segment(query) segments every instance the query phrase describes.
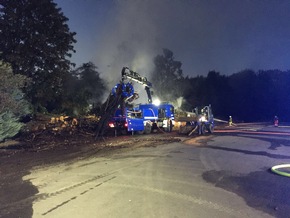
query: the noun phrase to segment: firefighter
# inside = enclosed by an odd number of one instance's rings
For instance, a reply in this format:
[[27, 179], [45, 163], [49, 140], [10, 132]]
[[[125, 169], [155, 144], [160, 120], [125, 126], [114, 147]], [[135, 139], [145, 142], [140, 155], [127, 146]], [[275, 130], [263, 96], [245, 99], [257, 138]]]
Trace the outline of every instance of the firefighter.
[[278, 127], [279, 123], [279, 120], [277, 116], [275, 116], [274, 119], [274, 126], [277, 127]]
[[232, 122], [233, 124], [232, 120], [232, 116], [229, 116], [229, 126], [232, 126]]

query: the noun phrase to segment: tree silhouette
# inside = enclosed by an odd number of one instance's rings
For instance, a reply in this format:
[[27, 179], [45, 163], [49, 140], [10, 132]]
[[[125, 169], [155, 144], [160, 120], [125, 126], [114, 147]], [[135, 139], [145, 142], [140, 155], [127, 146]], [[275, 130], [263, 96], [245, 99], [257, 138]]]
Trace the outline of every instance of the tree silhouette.
[[71, 63], [68, 59], [73, 51], [73, 45], [76, 41], [74, 38], [75, 33], [70, 32], [67, 23], [68, 20], [57, 6], [52, 0], [2, 0], [0, 3], [0, 21], [1, 25], [0, 38], [0, 60], [11, 64], [12, 69], [14, 73], [25, 75], [32, 80], [31, 85], [25, 89], [25, 93], [30, 100], [38, 109], [42, 107], [51, 110], [57, 107], [57, 103], [62, 93], [62, 89], [63, 81], [70, 68]]
[[181, 84], [183, 77], [181, 68], [182, 64], [181, 62], [174, 59], [173, 52], [168, 49], [163, 49], [163, 54], [161, 55], [157, 55], [154, 59], [155, 68], [151, 76], [151, 81], [154, 81], [153, 85], [156, 93], [163, 101], [172, 101], [172, 99], [177, 99], [177, 98], [182, 96], [183, 92], [183, 90]]
[[90, 97], [89, 102], [92, 103], [97, 103], [101, 102], [103, 94], [104, 94], [106, 90], [106, 86], [104, 80], [100, 78], [100, 74], [97, 70], [97, 68], [92, 62], [88, 62], [83, 64], [74, 71], [73, 72], [74, 76], [78, 78], [80, 82], [80, 86], [89, 93]]
[[288, 95], [290, 92], [290, 71], [270, 70], [261, 70], [257, 72], [247, 69], [228, 76], [226, 76], [214, 71], [210, 71], [206, 77], [202, 76], [199, 76], [191, 78], [187, 77], [183, 79], [182, 85], [184, 89], [184, 97], [186, 101], [186, 107], [183, 109], [190, 110], [195, 107], [200, 107], [211, 104], [215, 117], [226, 119], [231, 115], [236, 122], [271, 121], [276, 114], [282, 121], [286, 122], [290, 120], [290, 99]]
[[62, 106], [63, 110], [70, 114], [83, 114], [87, 112], [90, 104], [92, 105], [96, 105], [101, 103], [103, 96], [107, 89], [104, 80], [101, 78], [96, 66], [93, 63], [89, 62], [83, 64], [79, 67], [71, 72], [71, 74], [67, 76], [65, 83], [64, 90], [65, 88], [65, 93], [62, 102]]

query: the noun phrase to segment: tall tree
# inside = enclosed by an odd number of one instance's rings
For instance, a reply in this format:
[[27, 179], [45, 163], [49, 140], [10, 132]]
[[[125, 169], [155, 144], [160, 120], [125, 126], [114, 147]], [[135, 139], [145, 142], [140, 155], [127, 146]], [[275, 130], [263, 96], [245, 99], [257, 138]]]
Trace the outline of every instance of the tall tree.
[[65, 84], [64, 88], [66, 93], [62, 102], [63, 109], [70, 114], [83, 114], [88, 110], [88, 106], [91, 104], [93, 105], [100, 104], [103, 99], [103, 95], [106, 91], [107, 88], [103, 79], [101, 78], [96, 66], [90, 62], [89, 63], [85, 63], [72, 72], [67, 78]]
[[198, 76], [194, 78], [190, 78], [186, 77], [183, 82], [182, 86], [184, 89], [184, 97], [186, 101], [187, 106], [184, 108], [187, 110], [191, 110], [196, 107], [204, 106], [205, 103], [208, 103], [207, 99], [205, 99], [205, 93], [204, 95], [205, 89], [204, 90], [206, 79], [206, 78], [202, 76]]
[[229, 114], [231, 110], [231, 97], [230, 93], [233, 92], [228, 83], [228, 79], [224, 75], [220, 75], [220, 73], [215, 71], [210, 71], [207, 76], [205, 82], [205, 86], [203, 87], [204, 91], [203, 94], [205, 98], [204, 105], [206, 105], [211, 104], [214, 109], [215, 114], [221, 116], [225, 114], [229, 116], [228, 112]]
[[70, 31], [67, 22], [68, 20], [57, 6], [52, 0], [0, 0], [0, 60], [11, 64], [12, 69], [15, 74], [27, 75], [32, 81], [31, 85], [25, 89], [25, 93], [32, 103], [49, 109], [53, 109], [57, 100], [61, 95], [62, 91], [63, 80], [69, 71], [71, 63], [68, 59], [73, 51], [73, 45], [76, 41], [74, 38], [75, 33]]
[[183, 95], [183, 91], [181, 83], [183, 78], [181, 66], [183, 65], [180, 61], [176, 61], [175, 59], [172, 51], [168, 49], [163, 49], [163, 54], [161, 55], [157, 55], [154, 59], [155, 68], [151, 76], [151, 81], [154, 81], [153, 85], [157, 95], [165, 101], [170, 101], [175, 100]]
[[244, 70], [230, 76], [229, 79], [229, 83], [232, 89], [231, 96], [232, 94], [232, 115], [235, 117], [239, 117], [239, 119], [247, 122], [249, 121], [256, 120], [256, 116], [260, 111], [256, 110], [258, 93], [262, 91], [258, 89], [257, 88], [257, 74], [252, 70]]
[[79, 67], [73, 72], [76, 77], [80, 80], [80, 85], [85, 91], [89, 93], [90, 97], [89, 100], [88, 98], [89, 103], [100, 103], [104, 94], [106, 90], [106, 86], [104, 81], [100, 77], [100, 72], [99, 74], [97, 67], [91, 62], [87, 62], [89, 63], [85, 63]]

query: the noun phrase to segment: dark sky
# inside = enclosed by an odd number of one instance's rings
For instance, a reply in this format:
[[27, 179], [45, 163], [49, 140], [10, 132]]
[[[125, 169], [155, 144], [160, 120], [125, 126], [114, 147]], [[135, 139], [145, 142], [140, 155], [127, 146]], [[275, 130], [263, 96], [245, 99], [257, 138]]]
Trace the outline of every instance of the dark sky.
[[152, 71], [152, 57], [162, 53], [162, 48], [167, 48], [173, 51], [176, 60], [181, 61], [184, 75], [194, 76], [205, 75], [211, 70], [216, 70], [222, 74], [229, 75], [245, 69], [261, 70], [275, 69], [286, 70], [290, 69], [290, 0], [285, 0], [54, 0], [69, 19], [70, 30], [76, 32], [78, 41], [75, 47], [77, 52], [72, 59], [77, 65], [90, 61], [94, 62], [99, 68], [101, 72], [114, 72], [118, 74], [123, 66], [127, 66], [136, 71], [148, 72]]

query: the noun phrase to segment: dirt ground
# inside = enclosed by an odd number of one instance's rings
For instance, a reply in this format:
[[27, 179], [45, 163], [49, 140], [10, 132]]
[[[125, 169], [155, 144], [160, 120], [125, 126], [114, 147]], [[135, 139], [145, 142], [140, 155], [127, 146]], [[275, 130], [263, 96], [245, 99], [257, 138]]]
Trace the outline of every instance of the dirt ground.
[[32, 136], [19, 137], [15, 139], [0, 143], [0, 174], [1, 176], [0, 181], [13, 175], [13, 173], [17, 173], [35, 166], [67, 161], [72, 160], [75, 158], [85, 158], [89, 156], [104, 156], [109, 155], [114, 152], [121, 152], [139, 147], [153, 147], [161, 144], [173, 142], [182, 140], [180, 139], [183, 137], [174, 132], [170, 133], [159, 132], [159, 133], [139, 135], [112, 136], [100, 137], [96, 139], [93, 134], [77, 132], [73, 134], [68, 134], [64, 133], [56, 135], [44, 133], [32, 137]]

